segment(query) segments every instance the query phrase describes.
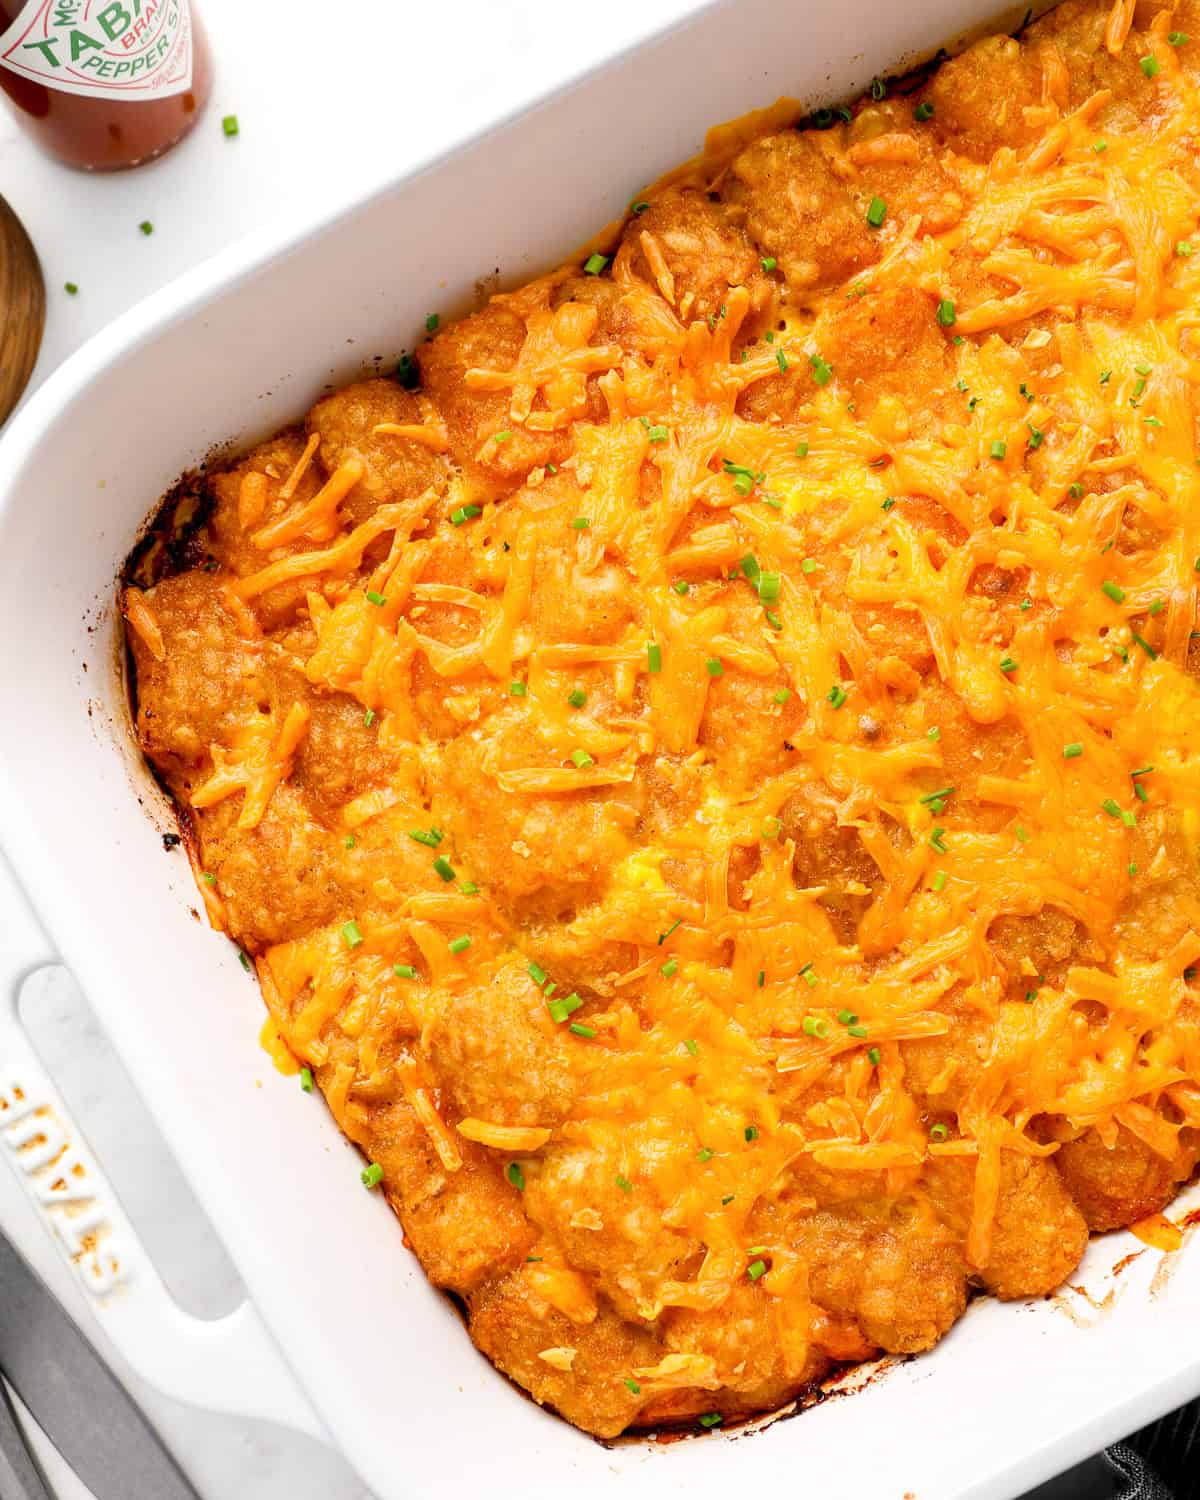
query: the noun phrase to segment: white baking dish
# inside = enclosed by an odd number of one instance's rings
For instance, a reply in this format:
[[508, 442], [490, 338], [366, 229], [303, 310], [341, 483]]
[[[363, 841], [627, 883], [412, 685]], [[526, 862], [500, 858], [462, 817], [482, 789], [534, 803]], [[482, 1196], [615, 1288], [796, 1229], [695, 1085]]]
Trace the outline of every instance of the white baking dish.
[[[885, 9], [875, 0], [723, 0], [417, 175], [383, 187], [339, 217], [237, 247], [137, 308], [79, 353], [29, 404], [0, 445], [0, 834], [56, 948], [79, 976], [321, 1419], [382, 1500], [426, 1492], [554, 1497], [768, 1494], [785, 1481], [825, 1500], [1007, 1498], [1200, 1390], [1200, 1358], [1192, 1333], [1200, 1307], [1200, 1257], [1179, 1253], [1168, 1277], [1150, 1250], [1119, 1275], [1114, 1266], [1138, 1246], [1128, 1235], [1094, 1244], [1080, 1280], [1090, 1291], [1018, 1308], [980, 1302], [933, 1355], [893, 1368], [850, 1399], [837, 1399], [755, 1436], [728, 1434], [663, 1446], [636, 1441], [607, 1450], [531, 1405], [475, 1354], [450, 1305], [428, 1287], [381, 1199], [361, 1191], [357, 1161], [319, 1104], [274, 1072], [256, 1044], [261, 1002], [228, 944], [205, 929], [183, 856], [163, 853], [166, 810], [131, 746], [114, 661], [112, 581], [145, 515], [181, 470], [221, 440], [250, 441], [300, 414], [328, 380], [347, 377], [375, 354], [393, 359], [432, 305], [450, 309], [495, 267], [512, 282], [552, 262], [616, 213], [641, 184], [696, 149], [707, 125], [789, 92], [809, 101], [843, 96], [890, 67], [997, 15], [994, 0], [923, 0]], [[204, 1331], [176, 1312], [132, 1244], [120, 1251], [130, 1282], [94, 1299], [103, 1321], [140, 1370], [177, 1395], [318, 1425], [280, 1370], [250, 1310]], [[0, 983], [6, 987], [50, 951], [34, 928], [0, 932]], [[6, 1068], [36, 1072], [11, 1017], [0, 1008], [0, 1109]]]

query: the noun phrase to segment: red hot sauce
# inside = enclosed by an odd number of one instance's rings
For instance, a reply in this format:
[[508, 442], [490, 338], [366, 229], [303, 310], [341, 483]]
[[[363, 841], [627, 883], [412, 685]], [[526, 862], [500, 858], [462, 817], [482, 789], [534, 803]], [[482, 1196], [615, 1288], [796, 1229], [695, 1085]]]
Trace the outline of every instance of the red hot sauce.
[[0, 0], [0, 85], [14, 107], [19, 122], [45, 151], [70, 166], [92, 170], [112, 170], [135, 166], [168, 150], [192, 130], [211, 93], [212, 61], [208, 41], [190, 0]]

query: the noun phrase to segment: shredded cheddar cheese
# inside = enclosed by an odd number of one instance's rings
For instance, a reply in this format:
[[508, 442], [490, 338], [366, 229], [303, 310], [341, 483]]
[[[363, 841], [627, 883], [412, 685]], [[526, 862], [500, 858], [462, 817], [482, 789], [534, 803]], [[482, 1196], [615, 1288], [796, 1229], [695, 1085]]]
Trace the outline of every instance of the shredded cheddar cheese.
[[1017, 38], [985, 40], [909, 90], [794, 126], [775, 106], [645, 193], [587, 255], [431, 332], [395, 383], [362, 381], [215, 481], [207, 566], [125, 593], [143, 744], [193, 818], [211, 914], [254, 954], [271, 1019], [263, 1036], [308, 1067], [432, 1277], [465, 1298], [475, 1340], [513, 1378], [592, 1432], [694, 1417], [707, 1426], [790, 1399], [837, 1360], [929, 1348], [962, 1312], [969, 1282], [1008, 1298], [1048, 1292], [1072, 1271], [1091, 1231], [1127, 1225], [1159, 1250], [1181, 1242], [1165, 1211], [1200, 1157], [1200, 476], [1196, 397], [1200, 384], [1200, 54], [1181, 12], [1072, 0]]

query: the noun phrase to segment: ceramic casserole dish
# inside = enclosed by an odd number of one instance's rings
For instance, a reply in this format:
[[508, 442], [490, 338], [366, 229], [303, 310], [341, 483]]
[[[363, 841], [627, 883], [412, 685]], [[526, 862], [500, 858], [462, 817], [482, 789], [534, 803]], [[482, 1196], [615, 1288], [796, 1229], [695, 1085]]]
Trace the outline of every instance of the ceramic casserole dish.
[[[838, 99], [973, 29], [1009, 22], [991, 0], [922, 0], [884, 11], [870, 0], [722, 0], [406, 179], [386, 184], [341, 213], [238, 245], [127, 314], [51, 377], [0, 442], [0, 842], [50, 939], [20, 907], [10, 876], [0, 965], [0, 1141], [34, 1197], [55, 1198], [45, 1170], [65, 1139], [96, 1193], [46, 1216], [106, 1327], [137, 1368], [169, 1392], [218, 1408], [274, 1417], [333, 1437], [381, 1500], [432, 1489], [458, 1497], [484, 1489], [530, 1497], [721, 1495], [794, 1483], [826, 1500], [1000, 1500], [1023, 1490], [1200, 1391], [1200, 1360], [1189, 1332], [1200, 1309], [1200, 1264], [1188, 1248], [1164, 1258], [1122, 1233], [1093, 1242], [1074, 1286], [1033, 1305], [978, 1302], [932, 1355], [862, 1373], [797, 1417], [679, 1442], [598, 1444], [521, 1396], [471, 1346], [450, 1303], [428, 1285], [382, 1201], [362, 1192], [354, 1150], [255, 1045], [261, 1004], [232, 947], [206, 929], [183, 853], [163, 854], [170, 813], [132, 743], [116, 633], [114, 580], [156, 498], [218, 443], [249, 444], [300, 414], [324, 387], [411, 343], [436, 289], [439, 306], [466, 306], [481, 273], [515, 284], [562, 257], [623, 208], [630, 191], [698, 149], [706, 127], [788, 93], [808, 104]], [[12, 999], [19, 978], [56, 953], [74, 969], [244, 1277], [255, 1303], [219, 1325], [197, 1326], [171, 1304], [21, 1035]], [[573, 170], [572, 193], [541, 190]]]

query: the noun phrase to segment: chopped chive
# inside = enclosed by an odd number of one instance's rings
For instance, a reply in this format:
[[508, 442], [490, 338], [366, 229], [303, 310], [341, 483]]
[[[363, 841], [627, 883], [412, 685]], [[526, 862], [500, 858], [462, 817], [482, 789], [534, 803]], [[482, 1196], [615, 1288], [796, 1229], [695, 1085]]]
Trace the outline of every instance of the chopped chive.
[[764, 819], [761, 832], [764, 840], [771, 841], [777, 840], [782, 829], [782, 822], [780, 818], [774, 816]]
[[562, 1024], [577, 1010], [582, 1007], [583, 1001], [575, 991], [566, 996], [556, 998], [548, 1002], [548, 1010], [551, 1017], [557, 1024]]
[[702, 1415], [698, 1419], [699, 1425], [706, 1429], [714, 1428], [720, 1425], [723, 1421], [723, 1416], [719, 1413], [707, 1413]]
[[1143, 425], [1158, 428], [1162, 428], [1164, 424], [1157, 416], [1150, 415], [1143, 419]]
[[847, 1026], [857, 1023], [858, 1019], [857, 1014], [847, 1009], [842, 1009], [837, 1014], [837, 1019], [840, 1024]]
[[376, 719], [376, 713], [374, 709], [368, 708], [364, 714], [363, 720], [365, 728], [370, 729], [373, 725]]
[[1176, 243], [1174, 248], [1176, 256], [1183, 258], [1189, 258], [1193, 253], [1193, 245], [1188, 241], [1181, 240]]
[[814, 354], [809, 357], [809, 361], [813, 374], [813, 378], [816, 384], [823, 387], [829, 382], [833, 374], [833, 369], [820, 354]]
[[809, 1015], [804, 1017], [802, 1021], [802, 1029], [805, 1035], [821, 1038], [825, 1038], [829, 1031], [828, 1023], [822, 1018]]
[[945, 871], [939, 870], [934, 876], [932, 883], [932, 890], [936, 893], [940, 893], [945, 887], [948, 878]]
[[827, 699], [835, 710], [840, 709], [848, 699], [848, 692], [839, 684], [835, 684], [829, 691], [827, 695]]
[[715, 1154], [711, 1148], [703, 1147], [696, 1153], [696, 1161], [703, 1163], [712, 1159]]
[[878, 1066], [881, 1060], [881, 1055], [879, 1047], [871, 1047], [867, 1053], [868, 1060], [872, 1066]]
[[773, 696], [773, 701], [778, 705], [785, 705], [791, 696], [791, 689], [784, 688], [776, 691]]
[[618, 1174], [614, 1180], [619, 1189], [626, 1194], [631, 1194], [633, 1190], [633, 1185], [624, 1175]]
[[568, 703], [575, 708], [581, 708], [586, 704], [587, 698], [586, 692], [583, 689], [577, 688], [571, 691], [567, 698]]
[[247, 955], [244, 950], [239, 949], [238, 954], [239, 961], [244, 970], [248, 973], [252, 973], [253, 971], [251, 963]]
[[934, 116], [934, 105], [928, 101], [922, 101], [914, 110], [914, 119], [919, 122], [925, 122]]
[[783, 630], [782, 622], [777, 613], [767, 608], [764, 612], [766, 619], [771, 628], [778, 632]]
[[1149, 794], [1143, 782], [1138, 781], [1134, 783], [1134, 792], [1139, 801], [1145, 802], [1149, 802]]
[[660, 972], [663, 976], [669, 978], [674, 976], [678, 970], [678, 960], [674, 958], [670, 958], [661, 965]]
[[759, 565], [753, 554], [746, 554], [740, 561], [737, 569], [730, 575], [736, 578], [738, 571], [748, 580], [752, 583], [756, 583], [760, 573]]
[[927, 732], [927, 738], [934, 741], [940, 740], [941, 736], [941, 732], [940, 727], [935, 725], [930, 728]]
[[509, 692], [510, 696], [522, 697], [527, 695], [527, 683], [518, 679], [511, 682], [509, 688]]
[[637, 1395], [641, 1393], [641, 1385], [631, 1378], [626, 1377], [623, 1383], [632, 1394]]
[[762, 989], [765, 985], [765, 981], [766, 977], [765, 970], [759, 969], [757, 977], [757, 987]]
[[928, 805], [943, 804], [955, 791], [956, 787], [950, 786], [927, 794], [919, 798], [920, 803]]
[[1139, 59], [1139, 65], [1144, 75], [1149, 79], [1153, 79], [1160, 71], [1160, 65], [1157, 59], [1151, 54], [1147, 54]]
[[990, 457], [995, 460], [1000, 461], [1005, 460], [1007, 449], [1007, 444], [1002, 440], [994, 440], [990, 447]]
[[[457, 507], [451, 512], [449, 518], [452, 524], [457, 527], [462, 525], [468, 520], [482, 514], [482, 508], [474, 504]], [[500, 440], [499, 435], [496, 435], [496, 441]]]
[[1152, 661], [1158, 658], [1158, 652], [1138, 633], [1131, 630], [1131, 636], [1134, 641], [1148, 656]]
[[392, 970], [394, 977], [412, 980], [417, 978], [417, 971], [414, 966], [405, 964], [394, 964]]
[[77, 295], [79, 290], [78, 284], [70, 281], [64, 282], [64, 290], [68, 295], [73, 296]]
[[668, 928], [658, 935], [657, 942], [659, 946], [663, 945], [668, 938], [682, 925], [682, 918], [676, 918]]
[[480, 888], [475, 882], [464, 880], [459, 882], [459, 889], [462, 894], [468, 896], [479, 893]]
[[929, 1133], [930, 1140], [934, 1142], [945, 1142], [949, 1137], [950, 1132], [948, 1126], [939, 1122], [931, 1126]]
[[777, 259], [772, 256], [768, 256], [761, 259], [761, 267], [764, 272], [769, 273], [775, 270], [777, 266]]
[[353, 949], [360, 945], [363, 941], [363, 936], [355, 920], [350, 920], [341, 927], [341, 935], [348, 948]]
[[409, 830], [409, 837], [415, 841], [430, 848], [437, 848], [444, 836], [439, 830], [430, 828], [430, 830]]
[[759, 1135], [759, 1131], [758, 1127], [751, 1125], [744, 1128], [744, 1138], [747, 1143], [752, 1142], [757, 1139]]
[[681, 596], [686, 595], [690, 590], [690, 584], [685, 580], [676, 580], [672, 585], [672, 589]]
[[1167, 38], [1169, 44], [1175, 47], [1184, 46], [1190, 39], [1189, 34], [1181, 31], [1170, 31]]
[[1030, 423], [1026, 423], [1030, 435], [1027, 445], [1030, 449], [1035, 449], [1039, 447], [1044, 440], [1045, 435], [1043, 431]]
[[1103, 592], [1112, 600], [1117, 603], [1122, 603], [1126, 597], [1126, 591], [1113, 581], [1105, 580], [1101, 586]]
[[451, 953], [457, 955], [467, 950], [471, 945], [472, 940], [470, 936], [466, 935], [461, 935], [450, 942], [448, 946]]
[[756, 1281], [764, 1275], [767, 1269], [765, 1261], [761, 1259], [755, 1259], [747, 1268], [747, 1277], [752, 1281]]
[[310, 1067], [305, 1067], [300, 1070], [299, 1080], [302, 1091], [310, 1094], [313, 1090], [313, 1075]]
[[810, 575], [815, 572], [818, 566], [816, 560], [811, 557], [806, 557], [801, 561], [800, 566], [801, 572], [806, 575]]
[[724, 672], [723, 663], [717, 658], [710, 658], [706, 660], [706, 669], [709, 676], [715, 678], [722, 676]]
[[138, 227], [143, 236], [150, 236], [153, 232], [153, 224], [148, 219], [140, 222]]
[[847, 1034], [859, 1040], [867, 1038], [868, 1034], [868, 1030], [866, 1026], [856, 1022], [847, 1028]]
[[583, 264], [583, 271], [589, 275], [599, 275], [608, 264], [610, 258], [606, 256], [594, 251]]
[[664, 425], [653, 425], [648, 429], [647, 436], [648, 441], [653, 444], [661, 444], [667, 442], [669, 435], [668, 428]]
[[694, 1056], [698, 1055], [699, 1049], [698, 1043], [693, 1039], [689, 1038], [684, 1040], [683, 1044], [690, 1055]]
[[1093, 153], [1100, 155], [1105, 153], [1108, 148], [1107, 141], [1099, 140], [1093, 143], [1092, 148]]
[[202, 878], [205, 883], [210, 886], [216, 886], [216, 875], [210, 872], [203, 872]]
[[786, 373], [790, 367], [784, 350], [781, 348], [776, 351], [776, 360], [780, 373]]
[[[779, 599], [781, 588], [781, 574], [777, 572], [761, 572], [757, 581], [757, 590], [759, 599], [765, 603], [773, 602]], [[801, 565], [802, 571], [809, 573], [813, 571], [816, 565], [810, 559], [806, 559]]]
[[1101, 371], [1099, 378], [1099, 383], [1103, 385], [1109, 383], [1112, 373], [1111, 369]]
[[519, 1191], [523, 1192], [526, 1185], [525, 1177], [521, 1168], [517, 1162], [510, 1162], [507, 1166], [505, 1172], [506, 1178], [511, 1185]]
[[956, 304], [951, 299], [940, 299], [937, 305], [936, 316], [938, 324], [943, 327], [953, 327], [956, 322]]
[[1152, 617], [1162, 613], [1165, 608], [1165, 601], [1160, 598], [1151, 602], [1147, 609], [1147, 614]]
[[881, 504], [881, 509], [886, 512], [891, 510], [897, 503], [895, 497], [888, 496]]
[[568, 1030], [576, 1036], [586, 1039], [594, 1039], [597, 1033], [595, 1029], [582, 1023], [577, 1023], [573, 1022], [569, 1024]]
[[224, 136], [228, 138], [238, 136], [240, 132], [239, 121], [237, 115], [232, 114], [222, 117], [222, 128]]
[[1006, 674], [1012, 674], [1018, 670], [1018, 663], [1010, 656], [1005, 656], [999, 664], [1000, 670]]
[[361, 1180], [364, 1186], [373, 1190], [383, 1179], [383, 1167], [376, 1162], [372, 1162], [361, 1172]]
[[748, 496], [751, 492], [754, 486], [753, 476], [748, 473], [739, 473], [733, 477], [733, 484], [736, 491], [743, 496]]
[[444, 882], [449, 883], [455, 879], [455, 872], [448, 859], [444, 855], [440, 855], [433, 861], [433, 867]]
[[1063, 746], [1062, 754], [1064, 759], [1078, 758], [1083, 755], [1083, 745], [1079, 742], [1072, 742]]
[[802, 441], [797, 444], [795, 451], [796, 456], [800, 458], [807, 457], [809, 452], [809, 445], [807, 441]]
[[366, 590], [366, 599], [373, 605], [381, 608], [385, 606], [387, 601], [384, 596], [373, 590]]
[[537, 985], [542, 986], [546, 981], [548, 976], [545, 970], [534, 961], [530, 961], [527, 967], [527, 972]]
[[930, 846], [936, 853], [943, 854], [947, 852], [947, 847], [944, 841], [945, 829], [942, 827], [936, 827], [931, 834], [928, 841]]
[[1112, 798], [1107, 798], [1099, 805], [1110, 817], [1119, 818], [1121, 814], [1121, 809], [1118, 803]]
[[594, 759], [589, 753], [580, 748], [573, 751], [570, 756], [572, 763], [579, 769], [584, 769], [594, 764]]

